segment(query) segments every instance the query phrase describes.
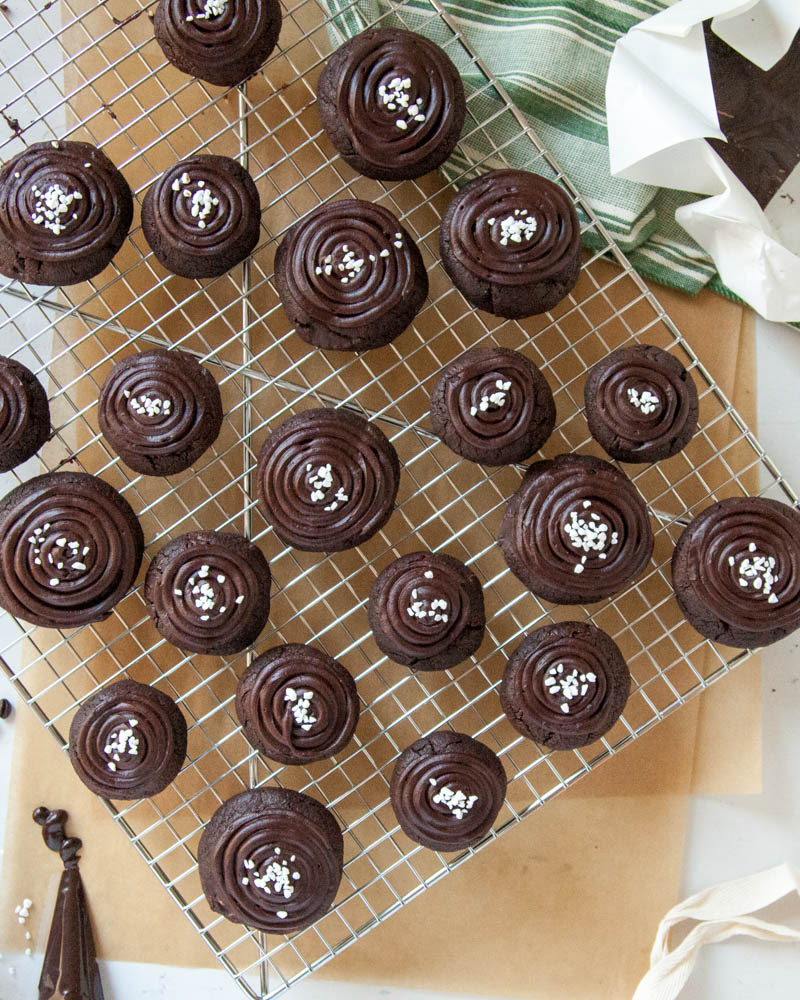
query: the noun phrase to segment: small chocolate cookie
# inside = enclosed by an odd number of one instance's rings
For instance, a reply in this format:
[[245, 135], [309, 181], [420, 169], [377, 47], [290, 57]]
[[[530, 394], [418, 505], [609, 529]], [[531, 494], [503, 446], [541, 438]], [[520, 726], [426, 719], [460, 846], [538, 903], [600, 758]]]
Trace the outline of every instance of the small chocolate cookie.
[[586, 416], [590, 432], [612, 458], [626, 462], [653, 462], [665, 459], [677, 453], [687, 445], [697, 429], [699, 407], [698, 394], [692, 377], [676, 357], [657, 347], [645, 345], [633, 345], [617, 349], [592, 367], [588, 375], [585, 387]]
[[521, 318], [549, 311], [572, 290], [578, 279], [580, 268], [580, 228], [574, 205], [564, 189], [539, 175], [519, 170], [497, 170], [483, 175], [465, 185], [446, 208], [440, 227], [440, 250], [443, 264], [457, 289], [474, 305], [490, 313], [508, 318]]
[[395, 765], [390, 786], [391, 803], [403, 832], [415, 842], [432, 849], [445, 852], [460, 850], [476, 844], [486, 835], [502, 807], [507, 787], [506, 775], [501, 761], [488, 747], [466, 735], [442, 730], [417, 740], [402, 752]]
[[396, 452], [381, 430], [361, 417], [343, 409], [320, 408], [302, 412], [289, 418], [270, 434], [261, 448], [257, 477], [261, 510], [282, 543], [307, 551], [336, 552], [362, 544], [380, 530], [391, 516], [399, 484], [400, 468]]
[[278, 248], [275, 259], [275, 283], [288, 316], [302, 339], [317, 347], [334, 350], [366, 350], [387, 344], [405, 330], [422, 306], [428, 292], [428, 278], [420, 252], [409, 234], [391, 212], [381, 206], [358, 200], [340, 200], [322, 205], [292, 227]]
[[159, 261], [172, 273], [189, 278], [209, 278], [222, 275], [248, 257], [257, 245], [260, 232], [260, 197], [251, 176], [238, 162], [226, 156], [197, 155], [181, 161], [165, 172], [147, 189], [142, 205], [142, 227], [145, 238]]
[[498, 541], [510, 569], [538, 597], [557, 604], [590, 604], [618, 593], [642, 572], [652, 554], [654, 540], [645, 503], [631, 481], [610, 463], [589, 456], [561, 455], [552, 460], [537, 462], [530, 466], [520, 486], [509, 502], [502, 521]]
[[138, 799], [153, 796], [164, 790], [177, 776], [184, 762], [187, 746], [187, 724], [178, 706], [169, 696], [153, 687], [130, 680], [121, 680], [100, 690], [83, 703], [73, 719], [69, 735], [69, 754], [72, 765], [82, 782], [93, 792], [110, 799]]
[[168, 476], [188, 469], [217, 438], [222, 424], [222, 405], [218, 387], [209, 370], [201, 365], [189, 354], [176, 350], [154, 349], [126, 357], [115, 364], [101, 390], [98, 406], [98, 418], [101, 431], [110, 445], [130, 468], [141, 474]]
[[286, 764], [304, 764], [325, 759], [332, 756], [350, 742], [358, 722], [360, 707], [355, 681], [344, 667], [322, 651], [308, 645], [290, 644], [276, 647], [255, 659], [240, 678], [236, 694], [236, 713], [250, 744], [273, 760]]
[[765, 498], [738, 497], [724, 500], [706, 509], [689, 524], [678, 541], [672, 558], [672, 581], [680, 608], [689, 623], [705, 637], [726, 645], [743, 648], [764, 646], [775, 642], [800, 628], [800, 511], [785, 504]]
[[631, 680], [630, 673], [617, 645], [606, 633], [587, 622], [560, 622], [538, 628], [523, 640], [508, 661], [499, 692], [503, 710], [516, 730], [528, 738], [553, 749], [571, 749], [591, 744], [612, 728], [623, 711], [630, 692]]
[[266, 625], [270, 604], [271, 575], [267, 560], [256, 546], [239, 534], [208, 531], [193, 531], [168, 542], [153, 559], [145, 577], [144, 598], [157, 629], [168, 640], [182, 650], [221, 655], [238, 653], [252, 644]]
[[283, 788], [263, 787], [242, 792], [225, 801], [215, 812], [201, 836], [198, 851], [198, 865], [202, 887], [211, 909], [232, 921], [272, 933], [285, 934], [308, 927], [328, 911], [335, 898], [341, 881], [344, 849], [342, 833], [332, 813], [316, 800], [304, 794]]
[[476, 652], [484, 637], [485, 613], [482, 587], [473, 572], [456, 559], [442, 553], [416, 552], [401, 557], [384, 569], [373, 585], [368, 606], [368, 618], [376, 643], [383, 652], [397, 662], [419, 670], [442, 670], [458, 664]]
[[276, 45], [282, 24], [282, 14], [279, 0], [159, 0], [153, 20], [155, 38], [167, 59], [181, 71], [214, 85], [229, 87], [237, 86], [259, 70]]
[[0, 356], [0, 471], [8, 471], [32, 457], [49, 438], [51, 431], [49, 404], [45, 390], [34, 374], [27, 367], [12, 359]]
[[556, 413], [552, 392], [540, 370], [523, 354], [505, 347], [469, 349], [442, 371], [431, 396], [431, 419], [434, 431], [453, 451], [467, 459], [491, 466], [523, 462], [541, 448], [554, 430]]
[[461, 134], [466, 112], [464, 89], [456, 67], [440, 47], [419, 34], [395, 28], [365, 30], [343, 44], [329, 59], [320, 77], [317, 90], [317, 104], [322, 125], [334, 146], [348, 164], [364, 176], [382, 180], [413, 179], [437, 169], [452, 153]]
[[87, 142], [54, 142], [33, 144], [5, 164], [0, 172], [0, 274], [38, 285], [66, 286], [94, 278], [108, 265], [124, 243], [133, 218], [133, 199], [129, 186], [120, 172], [102, 151]]
[[12, 490], [0, 503], [0, 605], [15, 616], [36, 625], [55, 628], [70, 628], [106, 619], [132, 586], [140, 568], [144, 547], [143, 532], [129, 503], [106, 482], [85, 473], [55, 472], [36, 477]]

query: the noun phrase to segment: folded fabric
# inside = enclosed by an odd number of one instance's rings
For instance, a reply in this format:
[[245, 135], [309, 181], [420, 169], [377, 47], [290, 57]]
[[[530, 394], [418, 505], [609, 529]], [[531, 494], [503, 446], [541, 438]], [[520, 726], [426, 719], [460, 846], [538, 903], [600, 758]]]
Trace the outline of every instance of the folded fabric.
[[[634, 25], [671, 5], [665, 0], [437, 0], [452, 25], [506, 91], [521, 115], [640, 273], [660, 283], [695, 293], [706, 285], [723, 294], [734, 297], [723, 285], [709, 256], [688, 235], [675, 220], [676, 209], [697, 199], [695, 195], [614, 178], [610, 172], [605, 104], [605, 83], [615, 42]], [[381, 27], [402, 27], [422, 33], [444, 47], [461, 72], [469, 102], [465, 139], [443, 169], [447, 177], [463, 184], [474, 166], [481, 171], [506, 165], [553, 175], [514, 116], [503, 111], [503, 103], [428, 0], [407, 0], [400, 6], [385, 0], [325, 0], [336, 30], [348, 38], [378, 21]], [[589, 228], [583, 238], [585, 245], [595, 249], [606, 244]]]

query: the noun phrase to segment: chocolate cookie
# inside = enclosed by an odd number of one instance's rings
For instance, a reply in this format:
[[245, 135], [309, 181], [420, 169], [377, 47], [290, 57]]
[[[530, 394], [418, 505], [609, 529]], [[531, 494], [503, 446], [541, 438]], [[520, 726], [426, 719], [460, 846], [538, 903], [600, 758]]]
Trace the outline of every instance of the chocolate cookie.
[[331, 757], [350, 742], [358, 722], [360, 707], [355, 681], [344, 667], [321, 650], [303, 644], [290, 644], [275, 647], [253, 661], [239, 680], [236, 696], [236, 713], [250, 744], [273, 760], [286, 764], [305, 764]]
[[341, 46], [329, 59], [320, 77], [317, 92], [317, 105], [323, 127], [334, 146], [348, 164], [365, 176], [382, 180], [398, 180], [415, 178], [438, 168], [451, 154], [461, 134], [466, 112], [464, 89], [456, 67], [442, 49], [421, 35], [399, 28], [365, 30]]
[[181, 71], [215, 85], [227, 87], [237, 86], [259, 70], [276, 45], [281, 28], [282, 14], [279, 0], [159, 0], [154, 16], [155, 38], [168, 60]]
[[358, 200], [341, 200], [322, 205], [292, 227], [278, 248], [275, 259], [275, 283], [285, 309], [299, 336], [314, 346], [335, 350], [366, 350], [387, 344], [406, 329], [423, 304], [428, 292], [428, 279], [421, 255], [411, 237], [391, 212], [381, 206]]
[[0, 171], [0, 275], [39, 285], [65, 286], [92, 279], [108, 265], [124, 243], [133, 217], [133, 200], [129, 186], [122, 175], [102, 151], [87, 142], [54, 142], [33, 144], [5, 164]]
[[189, 354], [176, 350], [154, 349], [126, 357], [115, 364], [101, 390], [98, 406], [99, 425], [105, 439], [130, 468], [141, 474], [167, 476], [188, 469], [218, 437], [223, 415], [219, 389], [209, 370], [201, 365]]
[[321, 408], [309, 410], [292, 416], [269, 435], [261, 449], [257, 477], [261, 510], [282, 543], [307, 551], [336, 552], [362, 544], [382, 528], [392, 513], [399, 484], [400, 468], [395, 450], [377, 426], [346, 410]]
[[0, 605], [15, 616], [36, 625], [55, 628], [71, 628], [107, 618], [115, 605], [121, 601], [137, 578], [144, 547], [142, 528], [128, 502], [104, 481], [85, 473], [55, 472], [36, 477], [12, 490], [0, 503]]
[[581, 265], [579, 223], [573, 203], [564, 189], [539, 175], [519, 170], [500, 170], [487, 173], [465, 185], [446, 208], [440, 227], [440, 250], [444, 267], [458, 290], [474, 305], [490, 313], [509, 318], [522, 318], [550, 310], [568, 294], [577, 282]]
[[211, 909], [232, 921], [272, 933], [286, 934], [308, 927], [328, 911], [336, 896], [341, 879], [343, 862], [343, 836], [333, 814], [316, 800], [304, 794], [281, 788], [263, 787], [242, 792], [225, 801], [216, 811], [201, 836], [198, 852], [198, 862], [201, 884]]
[[703, 636], [726, 645], [745, 648], [768, 645], [800, 628], [800, 511], [777, 501], [763, 498], [738, 497], [724, 500], [706, 509], [688, 525], [678, 541], [672, 558], [672, 579], [678, 603], [686, 619]]
[[431, 396], [431, 419], [434, 431], [453, 451], [467, 459], [491, 466], [523, 462], [541, 448], [554, 429], [556, 414], [552, 392], [540, 370], [520, 352], [500, 347], [470, 349], [443, 370]]
[[30, 458], [38, 451], [49, 438], [51, 431], [49, 404], [45, 390], [34, 374], [27, 367], [12, 359], [0, 356], [0, 471], [8, 471]]
[[654, 540], [645, 503], [629, 479], [608, 462], [588, 456], [562, 455], [552, 460], [537, 462], [530, 466], [519, 488], [509, 502], [502, 521], [498, 542], [511, 570], [535, 594], [545, 600], [561, 604], [590, 604], [618, 593], [641, 573], [652, 555]]
[[483, 591], [477, 578], [465, 565], [452, 557], [441, 553], [417, 552], [402, 556], [381, 572], [373, 586], [368, 606], [369, 621], [376, 643], [383, 652], [397, 662], [419, 670], [441, 670], [457, 665], [477, 651], [484, 637], [485, 619]]
[[526, 637], [508, 660], [499, 693], [503, 709], [514, 728], [523, 735], [552, 749], [571, 749], [591, 744], [611, 729], [623, 711], [630, 692], [631, 678], [626, 664], [616, 644], [606, 633], [587, 622], [561, 622], [541, 627]]
[[158, 178], [146, 192], [142, 205], [142, 227], [145, 238], [159, 261], [172, 273], [189, 278], [209, 278], [222, 275], [248, 257], [257, 245], [260, 232], [260, 197], [251, 176], [238, 162], [226, 156], [197, 155], [178, 162]]
[[443, 729], [418, 740], [402, 752], [395, 765], [390, 788], [392, 807], [405, 834], [415, 842], [432, 849], [445, 852], [461, 850], [479, 842], [490, 829], [504, 801], [507, 784], [504, 768], [498, 757], [486, 746], [468, 736]]
[[100, 690], [83, 703], [73, 719], [69, 736], [69, 758], [78, 776], [91, 791], [110, 799], [138, 799], [153, 796], [164, 790], [177, 776], [184, 762], [187, 746], [187, 724], [178, 706], [169, 696], [153, 687], [130, 680], [121, 680]]
[[645, 345], [634, 345], [617, 349], [592, 367], [588, 375], [585, 387], [586, 416], [590, 432], [612, 458], [627, 462], [654, 462], [668, 458], [684, 448], [696, 431], [699, 408], [698, 394], [692, 377], [676, 357], [657, 347]]
[[157, 629], [168, 640], [182, 650], [221, 655], [238, 653], [252, 644], [264, 628], [269, 614], [271, 575], [267, 561], [259, 549], [239, 534], [195, 530], [168, 542], [155, 556], [145, 577], [144, 598]]

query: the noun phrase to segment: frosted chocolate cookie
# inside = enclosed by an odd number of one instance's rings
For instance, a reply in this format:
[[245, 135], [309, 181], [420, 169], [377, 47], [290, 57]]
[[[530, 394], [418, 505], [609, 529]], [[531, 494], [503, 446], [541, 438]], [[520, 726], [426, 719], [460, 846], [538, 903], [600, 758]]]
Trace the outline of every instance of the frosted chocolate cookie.
[[129, 186], [122, 175], [104, 153], [89, 143], [55, 141], [33, 144], [5, 164], [0, 171], [0, 275], [39, 285], [66, 286], [94, 278], [108, 265], [124, 243], [133, 217], [133, 200]]
[[13, 489], [0, 503], [0, 605], [15, 616], [36, 625], [55, 628], [70, 628], [106, 619], [135, 582], [141, 563], [145, 541], [138, 521], [128, 502], [104, 481], [85, 473], [55, 472], [37, 477]]
[[585, 387], [585, 409], [590, 432], [612, 458], [626, 462], [652, 462], [665, 459], [681, 451], [689, 443], [697, 428], [699, 405], [697, 390], [690, 374], [676, 357], [657, 347], [645, 345], [632, 345], [614, 351], [595, 365], [589, 372]]
[[464, 849], [477, 843], [488, 833], [504, 801], [507, 784], [504, 768], [498, 757], [484, 744], [465, 735], [443, 729], [420, 739], [404, 750], [398, 759], [393, 772], [390, 789], [392, 807], [405, 834], [415, 842], [432, 849], [445, 852]]
[[606, 633], [587, 622], [562, 622], [540, 627], [525, 638], [508, 660], [499, 692], [503, 710], [516, 730], [530, 739], [554, 749], [570, 749], [591, 744], [611, 729], [621, 714], [629, 696], [631, 681], [629, 670], [616, 644]]
[[705, 637], [733, 647], [760, 647], [777, 641], [800, 627], [800, 511], [771, 499], [740, 497], [724, 500], [706, 509], [688, 525], [675, 546], [672, 563], [672, 579], [678, 603], [688, 622]]
[[45, 390], [34, 374], [27, 367], [12, 359], [0, 356], [0, 471], [9, 471], [33, 456], [50, 437], [51, 429], [49, 403]]
[[381, 206], [358, 200], [341, 200], [322, 205], [292, 227], [278, 248], [275, 260], [275, 282], [284, 307], [299, 336], [316, 347], [337, 350], [365, 350], [385, 345], [405, 330], [422, 306], [428, 292], [428, 278], [420, 252], [411, 237], [391, 212]]
[[135, 471], [147, 475], [171, 475], [188, 469], [218, 437], [223, 417], [220, 393], [213, 376], [188, 353], [155, 349], [127, 356], [115, 364], [101, 390], [98, 405], [98, 421], [104, 437], [126, 464]]
[[236, 713], [250, 744], [273, 760], [286, 764], [304, 764], [331, 757], [350, 742], [358, 722], [360, 707], [355, 681], [344, 667], [319, 649], [303, 644], [289, 644], [273, 648], [253, 661], [238, 681], [236, 697]]
[[461, 134], [466, 112], [464, 89], [456, 67], [441, 48], [421, 35], [400, 29], [388, 28], [363, 31], [340, 47], [329, 59], [320, 77], [317, 92], [317, 105], [323, 127], [334, 146], [349, 165], [365, 176], [383, 180], [398, 180], [415, 178], [438, 168], [453, 151]]
[[79, 777], [90, 790], [109, 799], [140, 799], [158, 794], [174, 780], [183, 765], [187, 746], [187, 726], [180, 709], [168, 695], [152, 687], [129, 680], [122, 680], [103, 688], [82, 704], [71, 724], [69, 738], [70, 761]]
[[490, 313], [509, 318], [522, 318], [550, 310], [568, 294], [577, 282], [581, 265], [579, 223], [573, 203], [564, 189], [539, 175], [519, 170], [499, 170], [487, 173], [466, 184], [453, 199], [443, 215], [440, 227], [440, 250], [444, 267], [458, 289], [470, 303]]
[[541, 448], [554, 429], [556, 414], [552, 392], [540, 370], [522, 353], [501, 347], [469, 349], [442, 371], [431, 396], [431, 419], [434, 431], [453, 451], [467, 459], [491, 466], [523, 462]]
[[360, 545], [379, 531], [391, 516], [399, 484], [400, 468], [395, 450], [383, 433], [373, 424], [346, 410], [321, 408], [305, 411], [291, 417], [270, 434], [261, 449], [257, 477], [261, 510], [283, 543], [308, 551], [335, 552]]
[[304, 794], [281, 788], [263, 787], [242, 792], [225, 801], [214, 814], [202, 834], [198, 850], [198, 865], [202, 887], [211, 909], [232, 921], [272, 933], [285, 934], [308, 927], [328, 911], [336, 896], [342, 875], [344, 846], [342, 834], [333, 814], [316, 800]]
[[550, 602], [564, 604], [590, 604], [618, 593], [643, 571], [652, 554], [654, 540], [645, 503], [631, 481], [610, 463], [589, 456], [561, 455], [553, 460], [537, 462], [530, 466], [519, 488], [509, 502], [502, 521], [498, 541], [509, 567], [534, 594]]

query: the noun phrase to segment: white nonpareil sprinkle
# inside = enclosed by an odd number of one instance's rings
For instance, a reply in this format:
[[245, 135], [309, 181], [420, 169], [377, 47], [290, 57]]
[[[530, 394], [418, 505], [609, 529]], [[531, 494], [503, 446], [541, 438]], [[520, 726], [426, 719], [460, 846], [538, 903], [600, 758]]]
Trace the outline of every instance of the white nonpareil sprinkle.
[[[178, 589], [174, 590], [175, 596], [180, 596], [199, 613], [200, 621], [209, 621], [211, 616], [208, 612], [215, 611], [221, 616], [227, 609], [227, 605], [219, 600], [217, 584], [221, 585], [225, 583], [227, 578], [224, 574], [212, 569], [209, 565], [204, 564], [191, 575], [185, 585], [183, 592]], [[244, 595], [237, 595], [234, 602], [238, 605], [244, 601]]]
[[[774, 587], [779, 579], [779, 574], [775, 572], [777, 564], [775, 557], [766, 555], [758, 552], [755, 543], [750, 543], [747, 550], [748, 554], [741, 553], [737, 555], [738, 563], [736, 570], [738, 577], [738, 585], [743, 589], [758, 593], [768, 598], [768, 603], [774, 604], [778, 602], [778, 598], [774, 591]], [[733, 564], [730, 558], [728, 563]]]
[[[411, 600], [406, 609], [407, 616], [416, 619], [443, 623], [447, 623], [449, 618], [448, 614], [449, 604], [445, 598], [428, 598], [420, 596], [418, 588], [413, 588], [411, 595]], [[426, 571], [425, 578], [433, 578], [433, 573], [429, 577]]]
[[410, 78], [394, 77], [385, 84], [381, 84], [378, 88], [378, 96], [380, 104], [388, 110], [394, 112], [398, 112], [395, 121], [396, 127], [404, 131], [415, 122], [424, 122], [426, 119], [424, 106], [420, 98], [412, 99], [410, 94], [411, 84]]
[[636, 389], [631, 387], [627, 391], [628, 400], [632, 405], [640, 410], [645, 415], [649, 415], [657, 409], [660, 403], [659, 397], [654, 392], [649, 389], [645, 389], [640, 394]]
[[[333, 471], [330, 463], [315, 467], [309, 462], [306, 466], [306, 472], [309, 473], [310, 498], [313, 503], [323, 502], [328, 499], [328, 494], [333, 486]], [[339, 506], [349, 500], [349, 496], [340, 485], [336, 491], [333, 499], [322, 508], [329, 513], [337, 510]]]
[[[572, 546], [587, 554], [597, 553], [600, 559], [606, 559], [607, 549], [618, 543], [618, 532], [609, 532], [609, 525], [595, 513], [591, 513], [588, 518], [582, 513], [571, 511], [563, 529], [568, 536]], [[588, 557], [584, 556], [574, 568], [574, 572], [578, 574], [583, 572]], [[582, 509], [587, 510], [591, 508], [591, 501], [582, 501]]]
[[130, 397], [128, 403], [131, 410], [138, 415], [144, 415], [148, 417], [152, 417], [170, 414], [172, 406], [171, 400], [158, 397], [147, 394], [143, 394], [136, 397]]
[[[181, 197], [188, 199], [188, 206], [190, 215], [200, 230], [206, 228], [206, 220], [213, 212], [214, 208], [220, 204], [219, 198], [211, 187], [207, 186], [205, 181], [192, 179], [188, 172], [183, 172], [179, 178], [174, 178], [170, 188]], [[196, 19], [203, 19], [201, 14]], [[207, 4], [212, 0], [207, 0]]]
[[129, 728], [121, 728], [109, 736], [103, 751], [105, 755], [113, 758], [107, 764], [108, 770], [117, 771], [116, 764], [120, 762], [122, 755], [137, 756], [140, 742], [139, 738], [134, 735], [133, 730], [138, 724], [138, 719], [129, 719]]
[[286, 919], [288, 916], [288, 912], [284, 910], [279, 910], [276, 915], [280, 919]]
[[196, 20], [209, 20], [224, 14], [227, 8], [228, 0], [205, 0], [201, 12], [195, 15], [187, 15], [185, 20], [189, 22]]
[[503, 379], [496, 379], [493, 392], [487, 393], [483, 393], [477, 406], [472, 406], [470, 412], [472, 416], [505, 406], [507, 399], [507, 394], [511, 387], [511, 382]]
[[79, 579], [88, 569], [86, 558], [92, 549], [81, 541], [61, 534], [51, 541], [46, 534], [52, 526], [48, 523], [34, 528], [27, 540], [30, 547], [29, 552], [34, 565], [42, 566], [43, 549], [46, 549], [46, 562], [59, 571], [67, 571], [63, 578], [55, 576], [48, 576], [49, 586], [57, 587], [63, 582]]
[[[289, 900], [296, 891], [293, 882], [300, 879], [300, 873], [292, 870], [285, 861], [279, 860], [281, 852], [280, 848], [275, 847], [274, 852], [275, 857], [267, 864], [262, 873], [257, 870], [255, 863], [249, 858], [242, 863], [247, 872], [250, 884], [269, 895], [275, 894]], [[289, 863], [295, 859], [293, 855]]]
[[563, 663], [549, 667], [544, 676], [544, 685], [548, 694], [555, 698], [564, 700], [560, 702], [560, 710], [567, 715], [570, 709], [569, 703], [576, 698], [586, 696], [589, 690], [589, 685], [595, 683], [597, 679], [595, 674], [590, 671], [584, 673], [575, 668], [566, 673]]
[[[524, 241], [529, 241], [537, 231], [537, 224], [535, 218], [524, 209], [516, 209], [513, 214], [500, 219], [500, 237], [499, 241], [502, 246], [506, 246], [510, 243], [520, 244]], [[487, 220], [487, 225], [492, 226], [496, 223], [496, 219]]]
[[284, 703], [289, 705], [296, 724], [305, 731], [309, 731], [313, 725], [319, 720], [310, 713], [311, 703], [314, 697], [313, 692], [307, 690], [299, 692], [289, 686], [284, 693]]
[[46, 187], [44, 191], [36, 186], [32, 187], [36, 199], [31, 219], [34, 224], [43, 226], [57, 236], [61, 234], [70, 222], [77, 218], [77, 212], [72, 207], [74, 202], [82, 200], [83, 196], [80, 192], [67, 190], [57, 182]]
[[[444, 805], [456, 819], [463, 819], [464, 817], [478, 800], [477, 794], [468, 796], [460, 789], [453, 789], [448, 785], [443, 785], [432, 797], [432, 803]], [[430, 779], [431, 784], [435, 784], [435, 779]]]

